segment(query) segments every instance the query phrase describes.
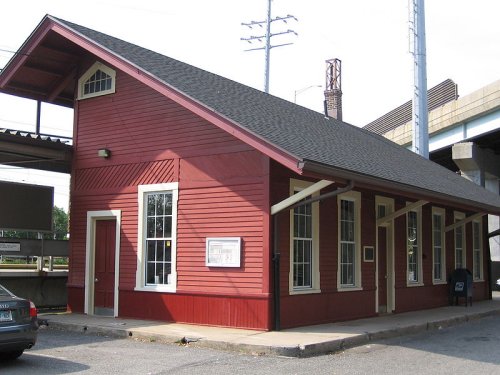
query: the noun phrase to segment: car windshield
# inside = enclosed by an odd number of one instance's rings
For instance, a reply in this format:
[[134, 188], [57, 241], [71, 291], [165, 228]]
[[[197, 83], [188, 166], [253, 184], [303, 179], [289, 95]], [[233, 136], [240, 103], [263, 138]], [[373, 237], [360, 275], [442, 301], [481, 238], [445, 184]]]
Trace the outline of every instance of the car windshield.
[[11, 296], [11, 295], [4, 287], [0, 285], [0, 296]]

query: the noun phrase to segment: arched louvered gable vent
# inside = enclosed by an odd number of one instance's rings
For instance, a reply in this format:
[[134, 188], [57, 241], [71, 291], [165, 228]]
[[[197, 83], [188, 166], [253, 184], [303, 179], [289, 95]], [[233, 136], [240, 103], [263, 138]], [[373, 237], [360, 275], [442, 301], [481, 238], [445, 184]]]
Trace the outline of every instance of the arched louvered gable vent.
[[112, 69], [99, 62], [95, 62], [82, 76], [78, 82], [78, 100], [104, 95], [115, 93], [115, 86], [116, 72]]

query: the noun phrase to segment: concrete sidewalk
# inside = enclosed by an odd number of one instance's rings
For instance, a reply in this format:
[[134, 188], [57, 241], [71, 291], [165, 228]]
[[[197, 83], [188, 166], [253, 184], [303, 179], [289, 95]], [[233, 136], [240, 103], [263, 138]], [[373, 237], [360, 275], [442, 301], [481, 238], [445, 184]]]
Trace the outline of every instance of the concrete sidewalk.
[[99, 334], [115, 337], [131, 338], [168, 343], [186, 343], [193, 346], [233, 351], [257, 355], [264, 354], [299, 357], [331, 353], [350, 347], [359, 346], [377, 340], [422, 332], [461, 324], [488, 316], [500, 314], [500, 295], [495, 292], [493, 300], [476, 302], [471, 306], [449, 306], [440, 308], [378, 317], [345, 322], [310, 326], [284, 330], [277, 332], [266, 332], [250, 330], [214, 327], [140, 320], [103, 317], [71, 313], [43, 314], [39, 317], [48, 321], [49, 329], [58, 329]]

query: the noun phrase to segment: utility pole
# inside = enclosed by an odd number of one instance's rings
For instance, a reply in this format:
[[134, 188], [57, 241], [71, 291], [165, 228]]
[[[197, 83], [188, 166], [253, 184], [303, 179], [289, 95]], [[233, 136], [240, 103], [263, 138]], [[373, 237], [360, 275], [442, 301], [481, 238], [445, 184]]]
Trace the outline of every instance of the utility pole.
[[252, 30], [255, 25], [261, 28], [266, 27], [265, 35], [253, 35], [249, 37], [243, 37], [239, 39], [251, 43], [256, 41], [261, 42], [265, 39], [265, 46], [244, 50], [246, 51], [265, 50], [265, 68], [264, 91], [269, 94], [270, 55], [271, 48], [286, 46], [294, 43], [286, 43], [275, 45], [271, 45], [271, 37], [279, 35], [290, 34], [299, 35], [294, 31], [290, 29], [284, 31], [275, 33], [271, 33], [271, 24], [277, 21], [281, 21], [286, 24], [288, 20], [298, 21], [297, 18], [292, 15], [288, 15], [284, 17], [276, 17], [273, 19], [271, 15], [271, 0], [268, 0], [267, 17], [266, 21], [253, 21], [246, 23], [241, 23], [242, 26], [246, 26]]
[[414, 79], [413, 94], [412, 135], [412, 150], [416, 153], [428, 159], [429, 159], [428, 113], [427, 83], [426, 60], [426, 48], [425, 19], [424, 0], [411, 0], [410, 18], [409, 22], [410, 28], [410, 38], [413, 38], [413, 45], [409, 44], [413, 55]]

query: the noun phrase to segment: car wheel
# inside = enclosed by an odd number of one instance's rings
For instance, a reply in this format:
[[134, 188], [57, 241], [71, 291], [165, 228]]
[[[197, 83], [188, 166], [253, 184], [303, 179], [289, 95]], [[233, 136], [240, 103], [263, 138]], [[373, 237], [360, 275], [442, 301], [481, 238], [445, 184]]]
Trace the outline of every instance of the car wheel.
[[3, 361], [7, 361], [14, 360], [21, 356], [23, 354], [24, 350], [18, 350], [16, 351], [7, 352], [3, 353], [0, 353], [0, 360]]

